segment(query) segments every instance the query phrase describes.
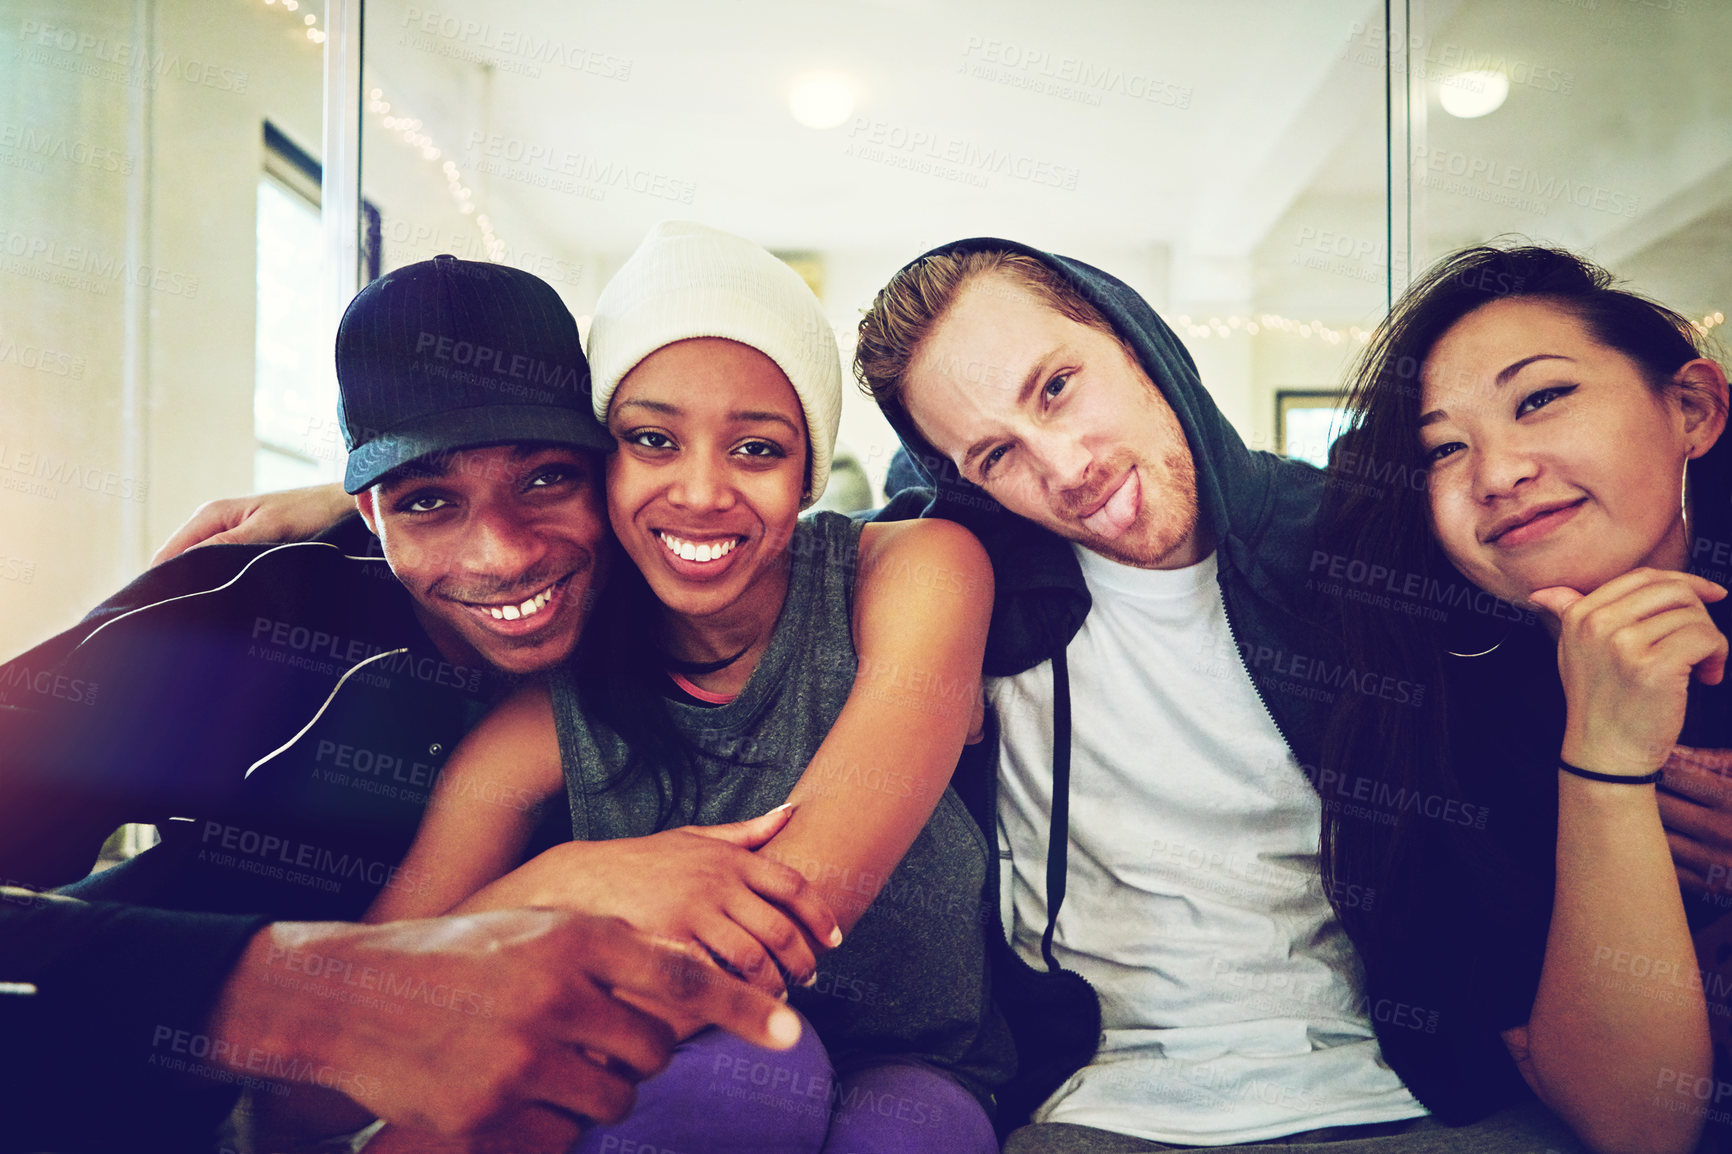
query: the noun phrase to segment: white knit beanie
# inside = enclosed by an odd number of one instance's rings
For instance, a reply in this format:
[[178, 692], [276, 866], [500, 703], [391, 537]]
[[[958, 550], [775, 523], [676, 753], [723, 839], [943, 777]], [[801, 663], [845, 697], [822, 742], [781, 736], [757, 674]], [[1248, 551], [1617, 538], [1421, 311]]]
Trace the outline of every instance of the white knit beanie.
[[799, 274], [757, 244], [698, 223], [674, 221], [657, 224], [601, 292], [589, 332], [587, 351], [591, 374], [595, 415], [603, 422], [617, 385], [638, 363], [661, 347], [685, 339], [707, 337], [727, 338], [757, 350], [775, 362], [789, 380], [803, 408], [808, 431], [811, 479], [801, 507], [809, 507], [825, 490], [839, 424], [842, 400], [842, 374], [838, 344], [819, 302]]

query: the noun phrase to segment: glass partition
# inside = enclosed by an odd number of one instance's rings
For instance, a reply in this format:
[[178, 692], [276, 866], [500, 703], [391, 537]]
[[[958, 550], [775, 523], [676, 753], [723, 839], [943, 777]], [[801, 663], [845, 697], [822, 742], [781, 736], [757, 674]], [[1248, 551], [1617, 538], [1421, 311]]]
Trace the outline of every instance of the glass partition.
[[1732, 82], [1722, 64], [1726, 46], [1732, 42], [1732, 6], [1700, 0], [1566, 0], [1539, 5], [1469, 0], [1459, 4], [1429, 5], [1427, 22], [1412, 29], [1405, 54], [1420, 88], [1411, 168], [1417, 264], [1492, 236], [1513, 235], [1576, 249], [1709, 328], [1719, 327], [1732, 296]]

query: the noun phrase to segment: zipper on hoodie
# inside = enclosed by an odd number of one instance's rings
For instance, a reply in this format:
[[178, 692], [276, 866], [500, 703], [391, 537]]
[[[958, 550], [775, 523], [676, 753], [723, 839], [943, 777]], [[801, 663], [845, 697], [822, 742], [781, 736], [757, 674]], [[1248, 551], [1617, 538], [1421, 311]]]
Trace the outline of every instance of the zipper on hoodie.
[[1270, 708], [1261, 686], [1245, 658], [1244, 652], [1233, 622], [1233, 615], [1229, 607], [1226, 587], [1218, 560], [1217, 575], [1217, 584], [1222, 596], [1223, 612], [1236, 653], [1259, 702], [1287, 751], [1290, 759], [1300, 768], [1301, 773], [1305, 775], [1305, 768], [1298, 758], [1290, 740]]

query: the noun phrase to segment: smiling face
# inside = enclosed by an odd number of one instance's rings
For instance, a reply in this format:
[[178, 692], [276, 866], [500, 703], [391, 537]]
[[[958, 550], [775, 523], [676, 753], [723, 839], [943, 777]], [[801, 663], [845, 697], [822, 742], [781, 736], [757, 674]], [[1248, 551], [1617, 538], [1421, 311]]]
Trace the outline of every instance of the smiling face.
[[417, 602], [417, 616], [444, 653], [453, 660], [480, 661], [507, 672], [524, 673], [550, 668], [572, 652], [605, 569], [606, 534], [597, 455], [559, 445], [507, 445], [469, 450], [404, 466], [356, 497], [361, 513], [380, 540], [389, 566]]
[[[1533, 590], [1562, 585], [1584, 593], [1637, 566], [1683, 569], [1688, 559], [1681, 494], [1684, 463], [1711, 447], [1719, 429], [1682, 388], [1653, 389], [1632, 359], [1598, 341], [1572, 314], [1543, 299], [1517, 298], [1486, 304], [1457, 321], [1433, 347], [1422, 368], [1420, 440], [1429, 467], [1428, 490], [1434, 534], [1458, 569], [1479, 586], [1510, 601], [1525, 602]], [[1692, 361], [1680, 372], [1718, 374], [1711, 361]]]
[[624, 377], [609, 406], [608, 426], [621, 446], [608, 460], [607, 506], [614, 531], [664, 607], [692, 619], [744, 613], [774, 621], [786, 596], [786, 547], [796, 525], [806, 476], [807, 434], [803, 411], [791, 384], [776, 363], [756, 349], [720, 338], [697, 338], [666, 345], [641, 361]]
[[1143, 568], [1178, 568], [1196, 563], [1208, 554], [1199, 532], [1195, 462], [1177, 417], [1138, 363], [1112, 335], [1066, 317], [1002, 273], [986, 273], [967, 283], [921, 344], [904, 377], [904, 404], [922, 435], [1005, 508], [1114, 561]]

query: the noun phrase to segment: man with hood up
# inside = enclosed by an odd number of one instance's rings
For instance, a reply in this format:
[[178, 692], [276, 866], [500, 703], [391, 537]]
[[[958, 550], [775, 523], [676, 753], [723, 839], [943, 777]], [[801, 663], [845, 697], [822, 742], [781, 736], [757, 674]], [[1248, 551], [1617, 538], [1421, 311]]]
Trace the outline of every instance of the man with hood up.
[[1376, 895], [1324, 893], [1317, 854], [1323, 801], [1316, 777], [1330, 701], [1343, 690], [1337, 646], [1305, 588], [1325, 473], [1245, 446], [1210, 398], [1181, 342], [1130, 287], [1090, 266], [1003, 240], [974, 239], [938, 248], [898, 272], [861, 320], [856, 369], [932, 485], [897, 495], [883, 516], [945, 515], [975, 530], [993, 558], [998, 591], [984, 669], [999, 741], [959, 767], [956, 783], [1003, 859], [997, 992], [1017, 1033], [1023, 1070], [1000, 1100], [1002, 1129], [1034, 1121], [1008, 1138], [1006, 1154], [1328, 1142], [1328, 1150], [1483, 1149], [1581, 1148], [1537, 1102], [1446, 1132], [1382, 1059], [1377, 1031], [1437, 1028], [1427, 1007], [1376, 1005], [1364, 999], [1356, 956], [1330, 905]]

